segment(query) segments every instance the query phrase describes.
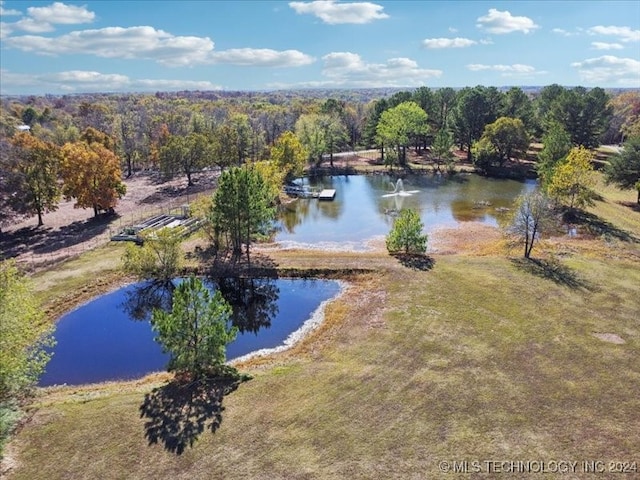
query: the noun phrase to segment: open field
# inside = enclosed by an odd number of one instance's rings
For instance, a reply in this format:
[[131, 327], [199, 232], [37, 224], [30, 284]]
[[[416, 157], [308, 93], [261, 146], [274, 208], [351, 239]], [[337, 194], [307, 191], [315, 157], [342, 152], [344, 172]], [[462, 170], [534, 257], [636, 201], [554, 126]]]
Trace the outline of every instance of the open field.
[[[223, 398], [224, 411], [189, 409], [176, 400], [155, 421], [165, 420], [166, 438], [187, 419], [219, 424], [214, 434], [206, 428], [181, 455], [169, 450], [163, 441], [149, 445], [149, 417], [141, 418], [140, 407], [147, 395], [166, 380], [163, 374], [135, 382], [43, 390], [37, 398], [31, 419], [9, 445], [10, 479], [222, 478], [257, 479], [486, 478], [486, 461], [578, 461], [578, 466], [562, 478], [584, 479], [583, 462], [604, 461], [605, 472], [597, 478], [640, 478], [640, 474], [609, 473], [609, 462], [640, 462], [640, 213], [631, 205], [636, 195], [606, 187], [584, 227], [590, 235], [550, 240], [534, 252], [536, 263], [506, 257], [498, 232], [454, 230], [435, 232], [430, 262], [406, 266], [382, 251], [359, 253], [272, 251], [265, 253], [278, 269], [353, 269], [347, 294], [329, 305], [324, 325], [294, 349], [241, 367], [254, 378]], [[69, 289], [102, 287], [85, 279], [101, 277], [105, 289], [117, 275], [114, 269], [120, 246], [106, 248], [35, 276], [45, 301], [53, 305]], [[445, 474], [439, 469], [440, 461], [480, 461], [483, 471], [477, 474]], [[521, 474], [504, 474], [504, 478], [546, 478]]]

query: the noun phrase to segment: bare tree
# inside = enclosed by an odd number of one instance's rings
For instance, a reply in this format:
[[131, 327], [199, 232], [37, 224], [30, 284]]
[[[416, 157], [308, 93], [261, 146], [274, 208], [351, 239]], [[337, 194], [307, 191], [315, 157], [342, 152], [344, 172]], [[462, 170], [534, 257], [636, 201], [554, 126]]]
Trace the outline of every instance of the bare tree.
[[521, 195], [516, 201], [516, 205], [513, 217], [507, 229], [508, 233], [516, 237], [518, 243], [524, 243], [524, 258], [529, 258], [535, 242], [539, 240], [541, 236], [553, 223], [554, 218], [551, 203], [547, 197], [541, 193], [536, 191]]

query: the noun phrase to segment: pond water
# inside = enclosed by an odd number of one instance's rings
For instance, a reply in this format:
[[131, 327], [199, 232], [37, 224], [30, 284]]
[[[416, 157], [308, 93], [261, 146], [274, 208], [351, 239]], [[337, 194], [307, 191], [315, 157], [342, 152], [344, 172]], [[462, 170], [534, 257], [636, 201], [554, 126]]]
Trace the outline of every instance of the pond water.
[[396, 189], [398, 179], [385, 175], [367, 175], [335, 176], [312, 179], [306, 178], [299, 180], [299, 184], [320, 188], [336, 189], [336, 195], [334, 201], [319, 201], [315, 199], [299, 199], [284, 206], [278, 225], [275, 241], [284, 246], [351, 248], [357, 250], [367, 249], [366, 242], [375, 237], [386, 235], [392, 226], [396, 213], [403, 208], [412, 208], [419, 211], [427, 233], [438, 226], [454, 226], [460, 222], [475, 221], [496, 225], [503, 209], [510, 207], [517, 196], [536, 187], [535, 179], [522, 182], [506, 179], [493, 179], [471, 174], [460, 174], [452, 177], [445, 175], [409, 176], [402, 179], [402, 189]]
[[[165, 370], [169, 358], [156, 342], [149, 322], [153, 308], [170, 308], [172, 292], [177, 284], [178, 280], [162, 284], [149, 282], [126, 286], [96, 299], [69, 313], [58, 321], [54, 335], [57, 341], [52, 358], [39, 382], [40, 386], [63, 384], [74, 385], [106, 381], [139, 378], [151, 372]], [[328, 280], [227, 278], [207, 281], [211, 288], [218, 288], [233, 308], [233, 322], [240, 330], [237, 339], [226, 347], [229, 360], [263, 349], [273, 348], [283, 345], [292, 333], [297, 331], [317, 313], [320, 305], [338, 294], [342, 288], [340, 282]]]

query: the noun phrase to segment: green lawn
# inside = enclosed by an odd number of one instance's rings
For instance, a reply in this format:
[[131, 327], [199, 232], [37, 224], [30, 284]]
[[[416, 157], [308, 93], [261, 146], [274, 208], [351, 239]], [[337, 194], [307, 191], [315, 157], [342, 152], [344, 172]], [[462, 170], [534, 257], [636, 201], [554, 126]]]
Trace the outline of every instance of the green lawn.
[[[213, 478], [263, 479], [483, 478], [487, 475], [445, 475], [437, 469], [440, 461], [603, 461], [640, 461], [640, 244], [623, 241], [626, 255], [618, 255], [618, 244], [605, 239], [585, 240], [573, 239], [559, 263], [526, 264], [501, 256], [433, 255], [434, 264], [430, 270], [410, 270], [386, 255], [275, 252], [272, 259], [281, 268], [361, 266], [376, 272], [353, 277], [351, 290], [328, 308], [325, 325], [296, 350], [242, 368], [255, 377], [224, 398], [220, 428], [214, 433], [206, 430], [180, 455], [167, 451], [162, 441], [149, 446], [139, 408], [159, 379], [89, 388], [70, 388], [42, 394], [35, 415], [10, 445], [18, 464], [10, 479]], [[594, 207], [593, 213], [634, 236], [640, 236], [640, 215], [608, 195]], [[594, 334], [616, 334], [626, 343], [618, 344], [598, 339]], [[173, 421], [195, 415], [194, 410], [173, 409]], [[639, 478], [606, 472], [597, 478]], [[580, 469], [562, 478], [585, 478]], [[509, 474], [503, 478], [540, 478]]]

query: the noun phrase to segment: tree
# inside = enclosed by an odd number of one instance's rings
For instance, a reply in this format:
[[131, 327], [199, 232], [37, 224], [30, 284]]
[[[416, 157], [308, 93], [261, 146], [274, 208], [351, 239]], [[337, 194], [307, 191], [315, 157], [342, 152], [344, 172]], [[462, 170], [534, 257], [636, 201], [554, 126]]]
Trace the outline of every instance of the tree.
[[363, 134], [365, 143], [368, 148], [377, 144], [376, 136], [376, 129], [383, 112], [387, 110], [390, 106], [386, 98], [382, 98], [375, 101], [368, 105], [367, 117], [365, 122]]
[[550, 179], [557, 164], [565, 158], [571, 149], [571, 138], [562, 125], [556, 122], [549, 123], [548, 129], [542, 139], [543, 147], [538, 155], [536, 168], [542, 184], [542, 188], [546, 189]]
[[152, 316], [152, 327], [157, 334], [156, 341], [162, 345], [163, 351], [171, 355], [167, 370], [188, 374], [195, 380], [210, 376], [216, 376], [225, 373], [226, 345], [236, 339], [238, 328], [227, 326], [233, 312], [218, 290], [213, 296], [200, 279], [191, 276], [177, 286], [174, 293], [171, 311], [154, 310]]
[[450, 119], [455, 109], [457, 101], [457, 91], [450, 87], [438, 88], [433, 95], [433, 115], [430, 119], [437, 130], [445, 128], [449, 128]]
[[608, 165], [605, 170], [605, 179], [608, 184], [612, 183], [617, 185], [620, 189], [637, 189], [638, 192], [637, 203], [640, 204], [640, 136], [629, 138], [624, 144], [621, 152], [611, 157]]
[[52, 143], [40, 140], [29, 133], [23, 132], [15, 135], [11, 140], [13, 157], [10, 162], [10, 168], [15, 175], [10, 176], [11, 181], [6, 184], [12, 190], [11, 195], [15, 210], [27, 212], [31, 214], [35, 213], [38, 217], [38, 226], [43, 225], [42, 213], [56, 211], [60, 195], [60, 188], [58, 182], [58, 176], [60, 160], [60, 149]]
[[472, 157], [471, 148], [474, 143], [481, 137], [486, 125], [495, 121], [498, 117], [498, 111], [501, 105], [501, 95], [499, 91], [493, 87], [477, 86], [473, 88], [464, 88], [458, 93], [456, 108], [454, 112], [453, 123], [457, 140], [462, 148], [467, 148], [467, 160], [471, 161]]
[[180, 245], [180, 235], [168, 228], [164, 228], [141, 237], [144, 244], [140, 246], [133, 244], [128, 245], [122, 259], [125, 272], [132, 274], [141, 279], [150, 279], [164, 281], [168, 281], [176, 276], [183, 260], [183, 255]]
[[296, 135], [308, 153], [308, 157], [309, 161], [314, 161], [318, 166], [322, 161], [323, 154], [330, 153], [332, 162], [332, 155], [337, 145], [344, 143], [346, 136], [346, 131], [344, 127], [337, 117], [325, 114], [302, 114], [295, 125], [295, 129]]
[[336, 113], [321, 115], [319, 119], [321, 128], [324, 130], [325, 153], [329, 153], [330, 166], [333, 167], [333, 154], [341, 149], [347, 142], [348, 138], [345, 126], [340, 117]]
[[402, 209], [394, 222], [392, 229], [386, 239], [386, 246], [389, 253], [397, 253], [403, 250], [405, 254], [411, 253], [424, 254], [426, 251], [427, 235], [422, 233], [423, 225], [419, 215], [414, 209]]
[[93, 136], [84, 136], [82, 141], [65, 144], [62, 149], [62, 161], [63, 193], [66, 198], [76, 198], [75, 208], [93, 208], [95, 217], [101, 210], [110, 211], [116, 206], [118, 199], [122, 198], [126, 192], [126, 186], [121, 179], [120, 161], [116, 155]]
[[33, 126], [33, 125], [37, 119], [38, 115], [36, 111], [33, 107], [29, 106], [28, 107], [24, 109], [22, 113], [21, 118], [24, 124], [31, 126]]
[[524, 125], [525, 129], [528, 133], [531, 133], [535, 125], [534, 111], [532, 101], [524, 92], [520, 87], [511, 87], [504, 95], [503, 100], [503, 104], [500, 116], [520, 119]]
[[17, 409], [20, 400], [37, 381], [50, 357], [46, 350], [55, 344], [52, 337], [53, 327], [45, 318], [44, 312], [34, 297], [30, 281], [19, 272], [14, 261], [0, 261], [0, 268], [0, 459], [2, 455], [2, 446], [12, 427], [9, 418], [18, 416], [10, 414]]
[[293, 132], [287, 131], [282, 134], [276, 141], [270, 151], [270, 159], [284, 175], [288, 179], [297, 177], [302, 174], [305, 162], [308, 155], [306, 150]]
[[539, 241], [540, 237], [547, 228], [552, 224], [553, 216], [551, 205], [548, 198], [543, 194], [539, 192], [531, 192], [520, 196], [516, 199], [514, 213], [507, 231], [524, 244], [524, 257], [529, 258], [535, 242]]
[[454, 145], [453, 137], [450, 132], [445, 129], [438, 130], [431, 147], [431, 151], [433, 158], [436, 163], [437, 169], [439, 172], [440, 167], [443, 162], [453, 168], [452, 164], [453, 164], [455, 157], [452, 151], [451, 151]]
[[159, 155], [161, 168], [165, 176], [169, 178], [173, 176], [180, 170], [186, 175], [188, 186], [193, 186], [192, 174], [206, 166], [209, 160], [212, 156], [213, 151], [207, 137], [201, 133], [191, 133], [185, 137], [173, 135], [169, 137], [165, 145], [160, 148]]
[[420, 135], [424, 135], [428, 132], [427, 115], [425, 111], [418, 105], [414, 102], [409, 101], [400, 104], [383, 112], [376, 128], [376, 136], [378, 143], [394, 150], [394, 157], [399, 159], [400, 163], [406, 163], [406, 158], [405, 151], [411, 140]]
[[483, 173], [487, 172], [490, 166], [498, 160], [498, 153], [493, 145], [486, 136], [481, 138], [481, 139], [473, 143], [470, 150], [472, 154], [473, 162], [474, 166]]
[[609, 104], [612, 110], [612, 115], [607, 132], [602, 139], [604, 144], [623, 143], [628, 138], [636, 135], [640, 136], [640, 91], [625, 91], [617, 95], [610, 100]]
[[563, 204], [568, 206], [572, 211], [575, 208], [582, 208], [593, 203], [593, 193], [592, 189], [595, 184], [593, 176], [593, 167], [592, 163], [593, 155], [590, 151], [583, 147], [573, 147], [565, 159], [559, 163], [553, 171], [547, 188], [547, 192], [550, 197]]
[[241, 167], [234, 167], [222, 173], [219, 180], [219, 185], [214, 195], [213, 205], [210, 218], [215, 230], [228, 235], [234, 254], [240, 255], [242, 251], [242, 244], [245, 243], [248, 260], [252, 238], [257, 234], [265, 234], [275, 216], [275, 210], [272, 206], [269, 187], [258, 170], [249, 165]]
[[121, 112], [115, 119], [115, 124], [114, 129], [118, 139], [118, 148], [121, 155], [124, 158], [127, 172], [126, 173], [127, 178], [131, 176], [133, 172], [135, 159], [139, 157], [140, 153], [143, 149], [143, 141], [142, 116], [136, 109], [134, 104], [126, 104], [121, 107]]
[[600, 137], [605, 133], [613, 111], [610, 105], [608, 96], [604, 90], [598, 87], [588, 90], [583, 87], [576, 87], [570, 90], [563, 90], [552, 104], [545, 119], [546, 122], [555, 121], [560, 123], [570, 135], [573, 145], [582, 146], [588, 148], [594, 148], [600, 145]]
[[498, 160], [501, 166], [507, 161], [515, 155], [523, 154], [529, 145], [529, 139], [522, 121], [516, 118], [500, 117], [494, 122], [485, 126], [482, 138], [486, 138], [493, 146], [497, 154]]

